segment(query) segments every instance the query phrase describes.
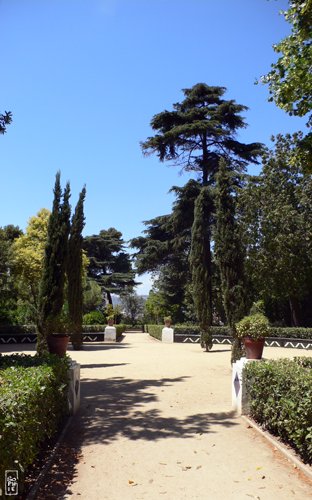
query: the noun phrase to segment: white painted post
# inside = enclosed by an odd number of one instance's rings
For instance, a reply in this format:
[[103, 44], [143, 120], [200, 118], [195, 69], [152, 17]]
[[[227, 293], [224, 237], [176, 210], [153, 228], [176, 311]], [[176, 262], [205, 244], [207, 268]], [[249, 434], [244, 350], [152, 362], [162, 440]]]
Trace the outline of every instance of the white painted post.
[[108, 341], [115, 342], [116, 340], [116, 328], [113, 326], [106, 326], [105, 328], [104, 341]]
[[248, 362], [257, 362], [262, 360], [248, 359], [244, 357], [232, 364], [232, 408], [237, 411], [238, 414], [241, 415], [246, 413], [247, 406], [248, 404], [245, 384], [243, 382], [243, 370], [245, 366]]
[[162, 330], [162, 342], [167, 343], [173, 343], [174, 341], [174, 329], [170, 327], [164, 327]]
[[72, 360], [71, 365], [69, 369], [69, 378], [68, 397], [68, 401], [69, 411], [70, 415], [74, 415], [78, 411], [80, 404], [80, 364]]

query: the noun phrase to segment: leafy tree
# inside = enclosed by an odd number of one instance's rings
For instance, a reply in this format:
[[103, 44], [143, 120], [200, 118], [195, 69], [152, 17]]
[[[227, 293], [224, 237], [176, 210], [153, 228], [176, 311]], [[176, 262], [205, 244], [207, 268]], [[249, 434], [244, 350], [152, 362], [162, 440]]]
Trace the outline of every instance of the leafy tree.
[[6, 132], [6, 128], [12, 121], [12, 113], [10, 112], [6, 112], [6, 111], [2, 114], [0, 114], [0, 134], [4, 134]]
[[131, 267], [131, 263], [129, 255], [124, 250], [124, 242], [122, 239], [122, 234], [114, 228], [110, 228], [107, 230], [101, 230], [99, 234], [85, 237], [83, 245], [89, 259], [88, 276], [97, 282], [107, 297], [108, 302], [112, 305], [112, 293], [121, 294], [126, 288], [135, 286], [134, 276], [134, 272]]
[[83, 275], [83, 259], [82, 248], [83, 242], [82, 231], [85, 223], [84, 214], [84, 202], [87, 189], [83, 188], [80, 194], [71, 222], [68, 244], [68, 254], [69, 256], [67, 264], [68, 292], [68, 306], [70, 330], [72, 334], [72, 343], [75, 350], [81, 349], [82, 343], [82, 328], [83, 306]]
[[248, 255], [247, 264], [257, 295], [254, 299], [263, 298], [266, 304], [270, 301], [288, 302], [290, 313], [290, 321], [293, 326], [299, 326], [302, 321], [301, 301], [311, 293], [312, 267], [312, 217], [312, 183], [310, 175], [304, 176], [301, 168], [294, 160], [296, 154], [298, 134], [284, 136], [280, 135], [275, 138], [275, 148], [265, 155], [263, 161], [263, 169], [259, 177], [251, 178], [242, 195], [242, 202], [244, 207], [243, 218]]
[[[215, 178], [221, 157], [231, 162], [237, 171], [242, 170], [250, 163], [258, 163], [257, 159], [262, 149], [262, 145], [258, 143], [245, 144], [238, 141], [236, 135], [239, 130], [247, 127], [241, 113], [247, 110], [246, 106], [238, 104], [233, 100], [222, 99], [226, 89], [222, 87], [209, 86], [203, 83], [199, 83], [183, 91], [185, 99], [181, 102], [173, 105], [173, 111], [164, 111], [154, 116], [151, 122], [151, 127], [157, 134], [141, 143], [142, 149], [145, 154], [155, 153], [161, 161], [172, 161], [184, 170], [197, 172], [201, 177], [201, 183], [203, 187], [215, 183]], [[195, 297], [196, 293], [202, 291], [208, 285], [207, 297], [209, 297], [207, 304], [208, 325], [211, 325], [212, 307], [212, 276], [210, 240], [210, 231], [200, 221], [206, 219], [212, 224], [212, 197], [208, 203], [201, 199], [202, 207], [210, 211], [205, 216], [198, 207], [200, 215], [197, 227], [193, 225], [192, 231], [196, 229], [196, 235], [192, 236], [192, 246], [194, 238], [194, 251], [200, 253], [199, 247], [195, 250], [197, 244], [205, 244], [205, 248], [209, 252], [207, 266], [209, 277], [199, 273], [196, 269], [196, 265], [191, 266], [194, 272], [193, 282], [195, 307], [198, 313], [198, 305], [201, 301], [201, 297]], [[198, 231], [200, 227], [204, 232], [201, 240]], [[199, 285], [202, 278], [203, 284]]]
[[194, 219], [192, 230], [192, 236], [190, 257], [190, 261], [195, 308], [200, 328], [202, 345], [205, 345], [207, 352], [212, 346], [212, 338], [210, 328], [212, 324], [212, 297], [211, 292], [212, 270], [210, 240], [211, 221], [213, 210], [213, 203], [210, 189], [208, 186], [204, 186], [201, 191], [195, 202]]
[[[289, 0], [289, 8], [283, 14], [287, 22], [291, 23], [292, 33], [277, 44], [273, 46], [276, 53], [281, 54], [276, 63], [271, 65], [272, 69], [269, 73], [261, 78], [262, 82], [269, 85], [269, 91], [271, 96], [269, 100], [273, 101], [281, 108], [291, 115], [305, 116], [312, 111], [312, 74], [311, 70], [312, 62], [312, 0]], [[311, 125], [312, 114], [309, 119]]]
[[83, 310], [84, 314], [88, 313], [93, 311], [104, 307], [103, 298], [101, 288], [93, 279], [87, 278], [84, 285], [83, 290]]
[[37, 323], [38, 319], [39, 297], [39, 287], [43, 266], [45, 247], [47, 237], [48, 223], [50, 215], [50, 211], [44, 208], [39, 211], [37, 215], [30, 218], [26, 230], [25, 234], [23, 234], [15, 240], [12, 249], [13, 269], [15, 282], [18, 290], [19, 300], [25, 315], [25, 320]]
[[121, 305], [123, 313], [126, 317], [130, 319], [132, 325], [135, 325], [142, 317], [144, 309], [144, 303], [145, 301], [143, 297], [139, 296], [133, 292], [128, 293], [121, 294]]
[[12, 260], [12, 246], [15, 240], [21, 236], [22, 232], [19, 227], [12, 225], [8, 225], [0, 228], [0, 323], [11, 323], [15, 321], [15, 317], [17, 310], [17, 296], [12, 273], [12, 269], [13, 265]]
[[188, 258], [191, 244], [191, 230], [194, 214], [194, 203], [200, 191], [200, 184], [194, 180], [190, 180], [184, 187], [172, 187], [171, 191], [176, 195], [171, 214], [160, 216], [144, 222], [147, 228], [144, 232], [146, 236], [132, 239], [131, 244], [132, 248], [139, 249], [135, 255], [135, 260], [138, 273], [153, 272], [157, 278], [154, 282], [154, 292], [158, 291], [157, 296], [161, 301], [162, 306], [165, 310], [163, 315], [171, 315], [175, 323], [184, 321], [186, 310], [190, 305], [186, 293], [186, 289], [190, 279], [190, 275]]
[[157, 290], [153, 287], [148, 296], [145, 303], [144, 309], [144, 313], [147, 320], [157, 324], [163, 323], [163, 319], [168, 313], [168, 306], [165, 295], [161, 292]]
[[64, 301], [64, 289], [68, 243], [68, 239], [70, 228], [70, 207], [69, 203], [70, 193], [70, 186], [68, 182], [63, 193], [60, 184], [60, 172], [58, 172], [55, 180], [53, 207], [49, 218], [47, 240], [45, 249], [44, 264], [40, 287], [39, 303], [38, 340], [37, 348], [40, 353], [45, 349], [47, 336], [56, 331], [59, 327], [60, 317]]
[[224, 87], [209, 86], [203, 83], [199, 83], [190, 88], [183, 90], [185, 98], [181, 103], [173, 104], [173, 111], [164, 111], [154, 116], [151, 122], [152, 129], [156, 131], [156, 135], [141, 143], [142, 150], [146, 154], [156, 153], [161, 161], [172, 161], [186, 171], [192, 171], [200, 173], [202, 180], [202, 185], [206, 185], [213, 180], [221, 157], [229, 159], [239, 168], [243, 168], [250, 162], [257, 163], [257, 158], [262, 148], [261, 144], [257, 143], [245, 144], [236, 140], [236, 131], [247, 126], [246, 125], [241, 113], [247, 110], [246, 106], [238, 104], [233, 100], [224, 100], [223, 96], [226, 90]]
[[216, 258], [220, 271], [222, 295], [224, 307], [228, 324], [231, 330], [233, 338], [231, 362], [232, 363], [241, 358], [243, 351], [241, 341], [236, 335], [236, 329], [235, 324], [247, 314], [248, 308], [246, 302], [246, 283], [244, 265], [244, 252], [242, 247], [240, 229], [237, 222], [235, 200], [238, 180], [236, 175], [226, 163], [224, 159], [221, 159], [219, 169], [217, 176], [216, 191], [216, 223], [214, 237], [214, 249]]

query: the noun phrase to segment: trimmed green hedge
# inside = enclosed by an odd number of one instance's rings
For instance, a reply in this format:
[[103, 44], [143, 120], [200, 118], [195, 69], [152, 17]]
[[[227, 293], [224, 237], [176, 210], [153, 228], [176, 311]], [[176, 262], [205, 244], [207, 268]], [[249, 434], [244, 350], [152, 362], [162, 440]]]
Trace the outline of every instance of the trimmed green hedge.
[[[5, 470], [16, 469], [25, 470], [32, 463], [39, 452], [41, 443], [47, 438], [52, 436], [61, 420], [67, 412], [67, 394], [69, 359], [51, 355], [44, 356], [14, 355], [0, 356], [0, 488], [4, 491], [4, 478]], [[23, 487], [20, 480], [19, 487]]]
[[270, 327], [269, 336], [271, 337], [288, 338], [309, 339], [307, 340], [312, 339], [312, 328], [292, 327]]
[[123, 324], [116, 324], [118, 325], [114, 325], [116, 329], [116, 340], [120, 339], [123, 333], [125, 332], [127, 325]]
[[312, 464], [312, 358], [302, 358], [291, 360], [285, 359], [262, 362], [248, 363], [245, 368], [243, 376], [246, 386], [248, 405], [248, 414], [257, 422], [273, 434], [280, 437], [284, 442], [292, 446], [306, 463]]
[[162, 332], [164, 325], [152, 325], [148, 324], [150, 325], [145, 325], [145, 331], [155, 338], [159, 340], [161, 340]]
[[8, 335], [17, 334], [23, 334], [36, 333], [36, 326], [31, 324], [27, 324], [29, 325], [0, 325], [0, 334], [10, 334]]

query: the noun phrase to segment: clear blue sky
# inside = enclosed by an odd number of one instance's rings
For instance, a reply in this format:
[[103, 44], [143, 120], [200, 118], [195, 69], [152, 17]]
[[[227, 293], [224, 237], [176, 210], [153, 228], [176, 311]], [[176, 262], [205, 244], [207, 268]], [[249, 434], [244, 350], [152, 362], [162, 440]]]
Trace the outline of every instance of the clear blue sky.
[[276, 57], [271, 46], [288, 34], [291, 29], [278, 10], [287, 8], [288, 2], [283, 0], [0, 0], [0, 13], [2, 38], [0, 111], [9, 110], [13, 112], [13, 121], [5, 136], [0, 136], [1, 193], [0, 202], [0, 225], [15, 224], [25, 229], [28, 219], [43, 207], [51, 208], [53, 187], [56, 171], [61, 170], [63, 183], [69, 179], [72, 189], [72, 205], [76, 203], [79, 192], [83, 185], [87, 186], [85, 235], [93, 234], [112, 226], [121, 231], [126, 240], [139, 235], [144, 228], [142, 221], [170, 212], [173, 197], [167, 193], [171, 186], [185, 184], [190, 176], [179, 176], [178, 168], [159, 163], [156, 157], [143, 158], [139, 143], [153, 133], [148, 125], [153, 115], [171, 106], [183, 98], [181, 90], [200, 82], [228, 87], [225, 97], [250, 107], [245, 117], [249, 127], [241, 133], [239, 139], [246, 142], [259, 141], [269, 145], [271, 135], [303, 129], [305, 120], [290, 117], [267, 101], [269, 89], [261, 85], [254, 85], [255, 79], [266, 73]]

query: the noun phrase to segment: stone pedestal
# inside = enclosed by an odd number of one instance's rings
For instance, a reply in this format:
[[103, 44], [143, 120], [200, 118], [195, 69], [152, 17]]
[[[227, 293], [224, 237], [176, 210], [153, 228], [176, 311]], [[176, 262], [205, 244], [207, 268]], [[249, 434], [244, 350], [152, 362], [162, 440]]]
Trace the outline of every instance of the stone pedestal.
[[104, 341], [108, 341], [115, 342], [116, 340], [116, 328], [113, 326], [106, 326], [105, 331], [104, 337]]
[[174, 329], [170, 327], [164, 327], [162, 330], [162, 342], [169, 343], [173, 343], [174, 341]]
[[243, 370], [246, 364], [250, 362], [261, 362], [261, 360], [248, 359], [244, 357], [239, 360], [232, 365], [232, 408], [240, 415], [248, 413], [247, 408], [248, 404], [245, 385], [242, 378]]
[[71, 365], [69, 369], [69, 378], [68, 397], [68, 401], [69, 411], [70, 415], [74, 415], [79, 408], [80, 404], [80, 364], [74, 361], [71, 361]]

